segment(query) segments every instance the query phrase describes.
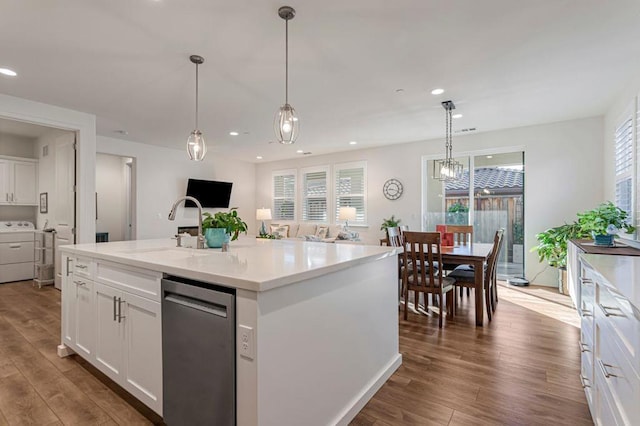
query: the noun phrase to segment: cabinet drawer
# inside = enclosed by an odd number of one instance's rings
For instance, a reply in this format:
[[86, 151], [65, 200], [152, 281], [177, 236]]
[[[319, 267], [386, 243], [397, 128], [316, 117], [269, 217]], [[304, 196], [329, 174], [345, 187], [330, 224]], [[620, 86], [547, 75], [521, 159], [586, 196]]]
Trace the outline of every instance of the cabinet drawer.
[[0, 233], [0, 243], [17, 242], [25, 242], [34, 241], [34, 231], [26, 232], [21, 232], [17, 231], [17, 232]]
[[620, 349], [622, 356], [628, 360], [636, 375], [640, 375], [640, 355], [638, 352], [640, 349], [640, 321], [635, 310], [631, 305], [628, 300], [612, 292], [606, 287], [598, 285], [596, 299], [596, 317], [600, 321], [605, 322], [610, 332], [610, 338], [609, 345], [615, 342]]
[[72, 269], [74, 276], [82, 276], [89, 279], [93, 278], [94, 274], [94, 267], [95, 263], [91, 260], [86, 258], [74, 258], [72, 261]]
[[96, 264], [96, 280], [103, 283], [123, 290], [145, 298], [160, 302], [160, 294], [162, 273], [158, 272], [104, 262], [101, 261]]
[[616, 343], [612, 342], [611, 330], [608, 323], [597, 321], [596, 328], [597, 349], [594, 358], [594, 372], [600, 379], [602, 386], [607, 388], [615, 412], [615, 416], [622, 420], [622, 424], [632, 424], [631, 420], [640, 418], [640, 407], [637, 401], [637, 395], [640, 395], [640, 379]]
[[28, 263], [17, 263], [5, 265], [0, 265], [0, 283], [7, 282], [30, 280], [34, 278], [34, 265], [33, 261]]
[[30, 262], [34, 262], [34, 242], [32, 240], [28, 242], [18, 242], [0, 243], [0, 264], [6, 264]]
[[584, 351], [581, 355], [581, 368], [580, 379], [587, 398], [588, 403], [590, 407], [593, 407], [594, 376], [593, 371], [593, 355], [591, 351]]

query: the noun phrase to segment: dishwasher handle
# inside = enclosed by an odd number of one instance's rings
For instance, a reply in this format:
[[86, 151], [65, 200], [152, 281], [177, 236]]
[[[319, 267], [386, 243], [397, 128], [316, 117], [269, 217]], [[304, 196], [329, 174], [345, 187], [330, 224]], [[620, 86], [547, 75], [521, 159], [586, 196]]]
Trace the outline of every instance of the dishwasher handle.
[[201, 311], [206, 313], [215, 315], [223, 318], [227, 318], [227, 310], [226, 306], [213, 303], [182, 295], [174, 293], [166, 292], [163, 300]]

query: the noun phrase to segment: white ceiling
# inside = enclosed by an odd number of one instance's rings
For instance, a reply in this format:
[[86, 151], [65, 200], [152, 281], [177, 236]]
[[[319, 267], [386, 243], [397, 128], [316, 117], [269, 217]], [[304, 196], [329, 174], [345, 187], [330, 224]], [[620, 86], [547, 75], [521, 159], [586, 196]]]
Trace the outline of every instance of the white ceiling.
[[[298, 16], [290, 23], [290, 102], [300, 115], [300, 138], [292, 147], [273, 143], [273, 116], [284, 99], [284, 22], [276, 14], [283, 1], [256, 0], [57, 0], [0, 0], [0, 65], [19, 72], [16, 78], [0, 76], [0, 92], [96, 114], [99, 134], [182, 149], [194, 124], [194, 67], [187, 58], [193, 53], [206, 57], [200, 69], [200, 124], [210, 151], [249, 161], [262, 154], [264, 161], [294, 157], [298, 148], [318, 154], [355, 148], [347, 143], [356, 139], [358, 148], [443, 137], [445, 113], [439, 102], [452, 98], [464, 117], [454, 122], [454, 129], [473, 127], [485, 131], [603, 114], [628, 81], [640, 72], [640, 2], [636, 0], [451, 0], [446, 2], [431, 0], [291, 0]], [[432, 96], [430, 89], [444, 87], [445, 95]], [[228, 136], [232, 129], [242, 133], [238, 137]], [[128, 136], [117, 135], [116, 130], [128, 130]]]

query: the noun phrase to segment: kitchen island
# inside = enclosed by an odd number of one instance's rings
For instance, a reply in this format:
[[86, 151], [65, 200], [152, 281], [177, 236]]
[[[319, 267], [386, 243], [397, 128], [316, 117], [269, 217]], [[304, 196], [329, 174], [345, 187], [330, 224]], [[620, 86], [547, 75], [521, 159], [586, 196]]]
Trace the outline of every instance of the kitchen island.
[[168, 276], [179, 277], [231, 289], [235, 294], [235, 343], [236, 419], [238, 425], [316, 425], [348, 423], [399, 366], [397, 304], [397, 251], [391, 247], [266, 240], [246, 237], [232, 243], [228, 252], [179, 248], [169, 239], [63, 246], [62, 343], [58, 351], [61, 356], [76, 352], [162, 416], [162, 338], [161, 279]]

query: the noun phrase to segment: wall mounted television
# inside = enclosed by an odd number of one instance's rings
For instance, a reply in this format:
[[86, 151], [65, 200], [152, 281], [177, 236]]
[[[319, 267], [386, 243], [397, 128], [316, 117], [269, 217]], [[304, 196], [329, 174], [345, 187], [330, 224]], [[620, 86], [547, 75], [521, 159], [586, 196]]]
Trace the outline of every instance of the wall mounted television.
[[[232, 184], [231, 182], [212, 181], [195, 179], [189, 179], [188, 181], [186, 195], [196, 198], [201, 204], [203, 208], [228, 208], [229, 206]], [[185, 207], [196, 207], [195, 203], [189, 200], [185, 200]]]

